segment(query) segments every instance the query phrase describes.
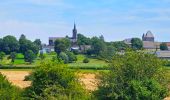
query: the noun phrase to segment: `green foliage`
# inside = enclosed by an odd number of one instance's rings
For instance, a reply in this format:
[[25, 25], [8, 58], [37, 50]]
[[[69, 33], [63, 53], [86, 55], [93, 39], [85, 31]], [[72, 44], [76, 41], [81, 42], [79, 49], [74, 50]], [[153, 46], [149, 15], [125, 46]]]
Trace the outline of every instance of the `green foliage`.
[[4, 38], [0, 40], [0, 50], [1, 50], [7, 54], [10, 54], [12, 52], [18, 52], [19, 48], [19, 43], [15, 37], [13, 36], [7, 35], [9, 36], [2, 37]]
[[13, 86], [6, 78], [6, 77], [1, 74], [0, 75], [0, 99], [3, 100], [22, 100], [21, 97], [21, 90], [17, 87]]
[[48, 60], [41, 62], [41, 64], [40, 65], [36, 67], [35, 71], [33, 71], [32, 76], [33, 74], [32, 85], [28, 88], [27, 88], [24, 94], [29, 98], [41, 100], [62, 100], [83, 100], [88, 99], [88, 96], [86, 92], [82, 86], [80, 84], [74, 72], [66, 68], [68, 67], [59, 60], [52, 60], [54, 61]]
[[63, 60], [65, 64], [68, 63], [69, 63], [69, 58], [67, 54], [63, 52], [62, 51], [59, 55], [59, 57]]
[[56, 55], [56, 52], [53, 51], [48, 54], [50, 55]]
[[10, 55], [11, 61], [13, 64], [16, 58], [16, 54], [17, 56], [16, 52], [11, 52]]
[[0, 52], [0, 60], [3, 60], [4, 56], [5, 58], [5, 53], [4, 52]]
[[38, 48], [39, 51], [42, 47], [41, 44], [41, 40], [40, 39], [36, 39], [34, 42], [34, 43]]
[[70, 63], [77, 61], [77, 56], [73, 54], [75, 53], [71, 52], [68, 52], [65, 54], [67, 54], [69, 62]]
[[125, 43], [123, 41], [120, 41], [116, 42], [112, 42], [111, 44], [115, 49], [117, 51], [125, 50], [129, 48], [129, 46]]
[[161, 43], [160, 46], [160, 50], [168, 50], [168, 47], [166, 43]]
[[86, 57], [83, 61], [83, 63], [89, 63], [89, 59], [87, 58]]
[[77, 34], [77, 41], [78, 45], [91, 45], [91, 39], [86, 37], [85, 36], [81, 34]]
[[163, 66], [161, 65], [164, 65], [164, 61], [160, 60], [156, 56], [140, 52], [127, 52], [123, 55], [116, 54], [110, 64], [110, 68], [109, 73], [104, 73], [100, 78], [101, 81], [99, 85], [99, 89], [96, 91], [94, 93], [97, 99], [101, 100], [105, 99], [112, 100], [159, 100], [164, 99], [167, 95], [168, 91], [167, 88], [168, 83], [168, 79], [166, 75], [166, 71], [165, 71]]
[[33, 62], [36, 57], [36, 56], [33, 51], [29, 50], [25, 52], [24, 58], [26, 62], [33, 63]]
[[41, 52], [39, 56], [41, 60], [45, 59], [46, 57], [46, 55], [42, 53]]
[[141, 39], [139, 38], [132, 38], [131, 43], [133, 51], [134, 50], [141, 50], [143, 47], [143, 43]]
[[66, 50], [70, 47], [70, 43], [71, 44], [69, 39], [67, 38], [63, 38], [65, 39], [58, 39], [55, 41], [55, 45], [54, 49], [55, 47], [55, 51], [58, 55], [59, 54], [62, 52], [68, 51]]
[[[37, 42], [35, 43], [27, 39], [26, 39], [25, 35], [22, 34], [19, 40], [20, 46], [20, 53], [26, 54], [25, 53], [26, 51], [31, 50], [35, 53], [33, 54], [36, 54], [37, 55], [39, 51], [39, 46], [37, 46], [38, 43]], [[36, 45], [36, 43], [37, 43], [37, 44]]]
[[94, 37], [90, 40], [92, 40], [92, 52], [90, 53], [97, 55], [95, 56], [99, 56], [100, 53], [106, 49], [106, 45], [105, 42], [101, 40], [101, 39], [97, 37]]

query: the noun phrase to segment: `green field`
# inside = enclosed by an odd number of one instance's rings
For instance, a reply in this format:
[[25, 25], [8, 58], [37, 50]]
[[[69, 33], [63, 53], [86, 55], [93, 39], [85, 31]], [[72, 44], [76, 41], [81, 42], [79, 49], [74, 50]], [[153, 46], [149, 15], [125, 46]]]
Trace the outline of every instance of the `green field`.
[[[77, 55], [77, 61], [72, 63], [70, 63], [69, 62], [68, 67], [72, 69], [76, 69], [76, 70], [78, 69], [89, 70], [87, 71], [92, 70], [98, 70], [98, 69], [102, 70], [108, 65], [105, 61], [94, 58], [89, 58], [89, 63], [83, 63], [84, 58], [86, 58], [86, 56], [84, 55]], [[11, 59], [8, 59], [9, 55], [6, 55], [6, 56], [1, 63], [3, 67], [4, 65], [5, 69], [26, 69], [30, 67], [31, 68], [35, 67], [36, 65], [40, 63], [40, 61], [41, 61], [39, 57], [36, 58], [34, 62], [35, 63], [30, 64], [24, 61], [24, 55], [20, 53], [18, 53], [15, 60], [13, 64], [11, 63]], [[46, 56], [46, 59], [51, 59], [51, 58], [56, 55], [52, 55], [48, 54]], [[2, 67], [1, 68], [2, 70]]]

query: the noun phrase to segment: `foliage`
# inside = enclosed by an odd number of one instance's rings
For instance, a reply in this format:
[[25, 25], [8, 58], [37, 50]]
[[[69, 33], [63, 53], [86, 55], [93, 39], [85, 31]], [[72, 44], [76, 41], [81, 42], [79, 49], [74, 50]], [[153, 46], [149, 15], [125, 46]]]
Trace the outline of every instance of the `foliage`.
[[11, 52], [10, 54], [11, 62], [14, 63], [16, 56], [17, 55], [16, 52]]
[[70, 43], [71, 44], [69, 39], [68, 38], [64, 38], [62, 39], [57, 39], [55, 42], [55, 52], [58, 54], [62, 53], [60, 52], [64, 52], [70, 47]]
[[143, 47], [143, 43], [141, 39], [137, 38], [132, 38], [131, 43], [133, 51], [134, 50], [141, 50]]
[[87, 93], [86, 92], [82, 86], [80, 84], [74, 72], [68, 69], [67, 69], [66, 65], [61, 62], [59, 62], [61, 61], [56, 59], [54, 60], [48, 60], [41, 62], [42, 63], [38, 66], [37, 66], [35, 70], [32, 74], [33, 75], [32, 84], [29, 88], [27, 88], [24, 94], [29, 98], [35, 99], [52, 100], [83, 100], [88, 99]]
[[8, 36], [3, 37], [3, 39], [0, 39], [0, 50], [1, 50], [7, 54], [10, 54], [12, 52], [18, 52], [19, 48], [19, 43], [15, 37], [13, 36], [8, 35]]
[[39, 56], [41, 60], [45, 59], [46, 57], [46, 55], [42, 53], [41, 52]]
[[168, 47], [166, 43], [161, 43], [160, 46], [160, 50], [168, 50]]
[[89, 59], [87, 58], [86, 57], [83, 61], [83, 63], [89, 63]]
[[91, 39], [87, 37], [85, 37], [85, 36], [81, 34], [77, 34], [77, 41], [78, 45], [91, 45]]
[[33, 63], [33, 61], [36, 57], [36, 56], [32, 50], [29, 50], [25, 52], [24, 58], [26, 62]]
[[117, 51], [125, 50], [129, 48], [129, 46], [125, 43], [123, 41], [120, 41], [116, 42], [112, 42], [111, 44], [115, 49]]
[[4, 56], [5, 58], [5, 53], [4, 52], [0, 52], [0, 60], [3, 60]]
[[26, 51], [31, 50], [35, 53], [33, 54], [36, 54], [37, 55], [39, 51], [39, 46], [36, 46], [38, 45], [33, 42], [27, 39], [26, 39], [25, 35], [22, 34], [19, 40], [20, 46], [20, 52], [24, 54], [25, 54]]
[[75, 53], [71, 52], [68, 52], [65, 54], [67, 54], [69, 62], [70, 63], [77, 61], [77, 56], [73, 54]]
[[166, 71], [165, 71], [163, 66], [164, 62], [156, 57], [156, 56], [140, 52], [127, 52], [123, 55], [116, 54], [110, 64], [110, 68], [109, 73], [106, 73], [102, 76], [100, 78], [101, 81], [99, 85], [99, 89], [96, 91], [94, 93], [97, 99], [101, 100], [105, 99], [112, 100], [159, 100], [164, 99], [167, 95], [168, 91], [167, 88], [168, 80], [166, 75]]
[[100, 39], [101, 38], [96, 37], [94, 37], [90, 40], [92, 40], [92, 54], [96, 54], [94, 55], [99, 56], [100, 53], [106, 49], [106, 44], [104, 43], [105, 42]]
[[69, 62], [69, 58], [67, 54], [63, 52], [62, 51], [59, 55], [59, 57], [63, 60], [65, 64]]
[[3, 100], [22, 100], [21, 97], [21, 90], [17, 87], [13, 86], [6, 78], [7, 77], [3, 76], [0, 72], [0, 99]]
[[56, 55], [56, 52], [53, 51], [48, 54], [50, 55]]
[[42, 47], [41, 42], [41, 40], [40, 39], [36, 39], [34, 42], [34, 43], [38, 48], [39, 51]]

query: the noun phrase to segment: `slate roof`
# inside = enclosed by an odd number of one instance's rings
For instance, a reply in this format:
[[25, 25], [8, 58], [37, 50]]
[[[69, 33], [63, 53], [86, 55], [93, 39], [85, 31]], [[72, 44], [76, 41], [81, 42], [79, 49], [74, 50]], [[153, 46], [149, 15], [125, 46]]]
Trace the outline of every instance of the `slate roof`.
[[148, 31], [145, 36], [146, 37], [154, 37], [154, 36], [151, 31]]
[[156, 53], [157, 57], [162, 58], [170, 58], [170, 51], [157, 51]]

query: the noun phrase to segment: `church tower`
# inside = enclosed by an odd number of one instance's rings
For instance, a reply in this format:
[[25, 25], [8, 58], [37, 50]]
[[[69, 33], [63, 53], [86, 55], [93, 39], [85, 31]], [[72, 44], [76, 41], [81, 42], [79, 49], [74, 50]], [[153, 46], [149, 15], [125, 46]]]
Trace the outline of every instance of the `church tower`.
[[73, 35], [72, 38], [73, 40], [77, 40], [77, 33], [76, 24], [74, 23]]

